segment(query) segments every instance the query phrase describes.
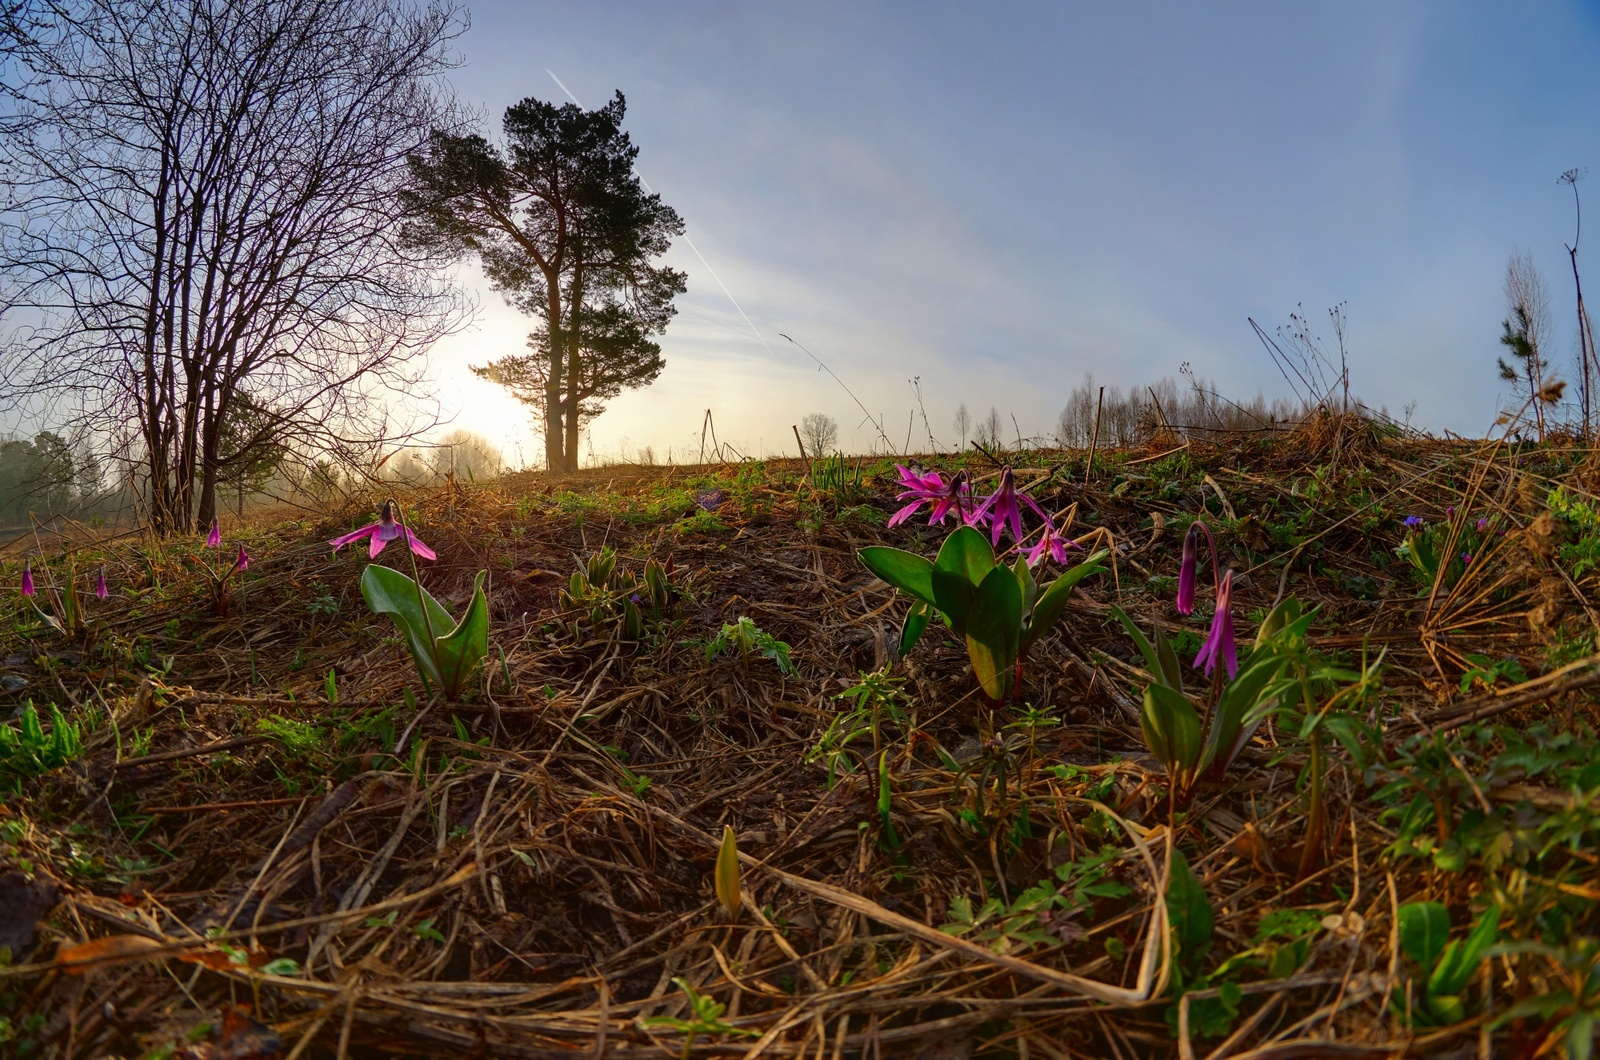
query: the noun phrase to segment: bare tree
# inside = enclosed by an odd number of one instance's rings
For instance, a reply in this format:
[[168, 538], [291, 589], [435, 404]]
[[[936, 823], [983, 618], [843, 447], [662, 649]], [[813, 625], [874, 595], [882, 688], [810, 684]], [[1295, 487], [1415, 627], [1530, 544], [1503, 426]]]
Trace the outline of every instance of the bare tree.
[[825, 413], [813, 412], [805, 415], [800, 424], [800, 431], [808, 451], [814, 457], [825, 456], [836, 447], [838, 440], [838, 429], [836, 421]]
[[12, 181], [12, 198], [0, 214], [0, 240], [9, 282], [0, 309], [10, 325], [0, 349], [0, 389], [10, 404], [120, 434], [133, 427], [151, 524], [159, 532], [184, 532], [215, 513], [217, 484], [270, 447], [339, 448], [391, 435], [383, 394], [418, 394], [422, 353], [459, 320], [462, 301], [436, 271], [442, 259], [402, 243], [399, 195], [410, 179], [406, 160], [450, 114], [439, 75], [453, 63], [448, 44], [465, 24], [449, 0], [418, 8], [400, 0], [54, 0], [43, 28], [21, 48], [16, 128], [0, 149]]
[[427, 460], [436, 479], [442, 481], [448, 476], [473, 481], [480, 481], [496, 478], [502, 473], [504, 466], [503, 456], [500, 449], [481, 436], [465, 429], [458, 429], [446, 435], [434, 445]]
[[966, 405], [962, 403], [958, 408], [953, 421], [953, 426], [960, 438], [960, 446], [964, 451], [972, 426], [972, 421], [970, 413]]
[[986, 417], [977, 425], [974, 437], [976, 442], [982, 446], [992, 450], [999, 449], [1001, 445], [1001, 433], [1003, 426], [1001, 418], [996, 408], [992, 406]]
[[1573, 242], [1567, 245], [1575, 286], [1579, 350], [1578, 350], [1582, 428], [1585, 440], [1591, 436], [1595, 397], [1594, 390], [1600, 371], [1600, 350], [1596, 349], [1592, 324], [1585, 305], [1577, 259], [1578, 249], [1581, 238], [1581, 202], [1577, 184], [1587, 173], [1587, 169], [1575, 168], [1562, 172], [1557, 183], [1569, 184], [1573, 189], [1575, 212], [1575, 233]]
[[1548, 366], [1543, 350], [1550, 327], [1549, 301], [1543, 279], [1529, 252], [1513, 252], [1508, 260], [1503, 286], [1509, 314], [1503, 322], [1503, 332], [1500, 341], [1509, 351], [1514, 360], [1498, 359], [1500, 376], [1513, 384], [1513, 390], [1532, 404], [1538, 431], [1542, 439], [1545, 428], [1542, 396], [1545, 390], [1545, 376]]

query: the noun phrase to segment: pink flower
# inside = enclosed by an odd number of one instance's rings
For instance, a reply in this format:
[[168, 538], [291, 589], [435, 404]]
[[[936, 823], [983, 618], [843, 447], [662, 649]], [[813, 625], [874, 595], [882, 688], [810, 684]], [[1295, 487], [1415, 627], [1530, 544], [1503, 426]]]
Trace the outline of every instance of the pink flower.
[[1024, 537], [1021, 516], [1021, 507], [1025, 505], [1033, 510], [1050, 528], [1054, 523], [1032, 498], [1018, 492], [1015, 487], [1012, 469], [1006, 465], [1001, 471], [1000, 484], [995, 493], [986, 498], [967, 520], [969, 525], [982, 526], [986, 519], [990, 520], [992, 528], [992, 546], [998, 546], [1003, 530], [1009, 526], [1015, 541], [1020, 544]]
[[209, 532], [205, 540], [205, 547], [218, 548], [221, 544], [220, 526], [218, 520], [214, 517]]
[[247, 569], [250, 563], [250, 558], [241, 544], [238, 549], [236, 560], [230, 573], [238, 572], [242, 572]]
[[26, 597], [33, 597], [36, 593], [34, 581], [31, 570], [31, 560], [25, 560], [25, 566], [21, 581], [21, 588], [22, 594]]
[[1059, 535], [1052, 524], [1047, 523], [1042, 532], [1039, 540], [1026, 556], [1029, 567], [1037, 566], [1047, 553], [1058, 563], [1064, 565], [1068, 562], [1067, 549], [1081, 549], [1076, 541]]
[[94, 592], [96, 597], [101, 600], [106, 600], [109, 596], [109, 592], [103, 566], [99, 570]]
[[1215, 608], [1209, 633], [1193, 664], [1197, 668], [1202, 668], [1208, 677], [1214, 672], [1220, 655], [1230, 679], [1236, 676], [1238, 671], [1237, 652], [1231, 609], [1232, 570], [1224, 574], [1216, 594]]
[[1189, 527], [1183, 542], [1176, 607], [1180, 614], [1187, 615], [1193, 613], [1196, 589], [1197, 573], [1198, 529], [1204, 525], [1197, 521]]
[[421, 557], [431, 560], [438, 559], [434, 551], [396, 520], [392, 501], [385, 501], [378, 521], [335, 539], [330, 542], [335, 551], [362, 538], [370, 538], [369, 557], [376, 557], [383, 549], [387, 543], [403, 536], [412, 552]]
[[938, 472], [932, 471], [921, 475], [897, 463], [902, 489], [895, 499], [910, 502], [891, 516], [888, 525], [895, 526], [908, 520], [925, 504], [930, 506], [929, 523], [940, 524], [953, 508], [959, 513], [968, 492], [967, 474], [960, 470], [947, 483]]

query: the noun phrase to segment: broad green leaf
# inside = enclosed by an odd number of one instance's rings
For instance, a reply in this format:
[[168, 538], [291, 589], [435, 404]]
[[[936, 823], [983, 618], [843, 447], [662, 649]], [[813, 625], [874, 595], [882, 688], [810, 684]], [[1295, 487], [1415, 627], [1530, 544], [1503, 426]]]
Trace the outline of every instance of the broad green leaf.
[[1155, 682], [1165, 685], [1163, 669], [1156, 649], [1138, 628], [1127, 614], [1117, 605], [1113, 604], [1110, 609], [1128, 632], [1143, 656], [1147, 671]]
[[1022, 599], [1022, 612], [1025, 616], [1032, 611], [1038, 594], [1038, 584], [1027, 562], [1026, 556], [1019, 553], [1013, 568], [1018, 581]]
[[918, 600], [912, 604], [903, 623], [898, 645], [897, 658], [904, 658], [921, 638], [929, 623], [933, 610], [932, 605]]
[[964, 635], [969, 612], [979, 587], [995, 566], [995, 557], [989, 541], [978, 530], [964, 525], [947, 538], [933, 564], [931, 576], [933, 602], [948, 619], [953, 630], [959, 635]]
[[1201, 751], [1201, 731], [1199, 718], [1191, 702], [1180, 693], [1163, 685], [1153, 684], [1146, 688], [1141, 716], [1141, 726], [1147, 746], [1153, 755], [1162, 763], [1175, 784], [1187, 781], [1199, 763]]
[[1464, 989], [1481, 964], [1485, 952], [1496, 940], [1501, 911], [1498, 905], [1488, 908], [1479, 919], [1473, 930], [1466, 939], [1449, 943], [1444, 949], [1428, 980], [1428, 994], [1433, 995], [1457, 995]]
[[1566, 1038], [1566, 1051], [1568, 1060], [1591, 1060], [1596, 1033], [1596, 1015], [1589, 1011], [1581, 1011], [1571, 1017]]
[[1162, 630], [1158, 627], [1154, 629], [1153, 643], [1160, 672], [1157, 676], [1164, 685], [1181, 693], [1183, 689], [1182, 670], [1174, 649]]
[[1289, 597], [1279, 603], [1265, 618], [1258, 629], [1255, 644], [1258, 649], [1263, 647], [1287, 627], [1291, 626], [1300, 618], [1301, 606], [1297, 598]]
[[1426, 998], [1425, 1005], [1429, 1015], [1443, 1025], [1458, 1023], [1466, 1017], [1465, 1008], [1460, 997], [1453, 995], [1435, 995], [1430, 993]]
[[869, 546], [858, 550], [858, 558], [869, 571], [890, 585], [925, 603], [935, 603], [931, 578], [933, 563], [926, 558], [904, 550], [885, 546]]
[[483, 587], [488, 572], [482, 570], [475, 578], [473, 597], [460, 624], [436, 642], [440, 672], [444, 679], [444, 690], [446, 698], [453, 701], [463, 692], [476, 674], [488, 649], [488, 617], [487, 602]]
[[[425, 682], [440, 690], [444, 688], [444, 680], [439, 667], [433, 639], [454, 629], [455, 621], [437, 601], [410, 578], [396, 570], [374, 563], [367, 566], [361, 578], [361, 588], [364, 599], [374, 612], [391, 616], [404, 634], [418, 670]], [[427, 608], [427, 621], [424, 620], [423, 607]]]
[[420, 675], [449, 699], [456, 699], [487, 652], [488, 606], [482, 587], [487, 572], [480, 572], [475, 581], [474, 594], [463, 620], [458, 624], [433, 597], [403, 573], [377, 564], [369, 564], [360, 579], [363, 596], [374, 612], [390, 615], [405, 635]]
[[1253, 656], [1235, 680], [1227, 684], [1219, 698], [1207, 738], [1203, 765], [1221, 772], [1228, 768], [1264, 718], [1276, 707], [1278, 696], [1287, 682], [1275, 681], [1282, 669], [1282, 660], [1270, 651], [1264, 649]]
[[1166, 897], [1168, 912], [1180, 961], [1192, 971], [1198, 968], [1199, 962], [1210, 942], [1214, 926], [1214, 915], [1205, 891], [1193, 874], [1183, 853], [1174, 847], [1169, 866], [1169, 877]]
[[984, 691], [992, 700], [1004, 700], [1011, 691], [1021, 632], [1021, 591], [1013, 572], [1004, 567], [994, 567], [982, 582], [973, 598], [966, 624], [966, 642], [970, 661]]
[[730, 825], [726, 824], [715, 867], [714, 884], [717, 896], [730, 919], [736, 918], [741, 904], [740, 871], [735, 835]]
[[1423, 969], [1424, 976], [1431, 973], [1436, 961], [1446, 944], [1450, 930], [1449, 916], [1445, 906], [1437, 902], [1411, 902], [1399, 908], [1400, 941], [1405, 953]]
[[1073, 588], [1085, 578], [1103, 570], [1098, 561], [1109, 554], [1109, 550], [1102, 549], [1095, 552], [1084, 561], [1059, 575], [1038, 597], [1031, 610], [1027, 629], [1023, 636], [1022, 647], [1024, 651], [1048, 633], [1063, 614]]

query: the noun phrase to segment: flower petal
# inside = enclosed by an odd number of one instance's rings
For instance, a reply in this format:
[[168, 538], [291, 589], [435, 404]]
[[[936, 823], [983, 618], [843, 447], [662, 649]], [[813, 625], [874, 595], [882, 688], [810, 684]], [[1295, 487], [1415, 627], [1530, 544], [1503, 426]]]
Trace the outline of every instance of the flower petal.
[[376, 533], [379, 528], [376, 523], [361, 528], [348, 534], [332, 539], [329, 543], [335, 551], [347, 545]]
[[437, 554], [408, 529], [405, 532], [408, 543], [415, 554], [429, 560], [437, 560]]

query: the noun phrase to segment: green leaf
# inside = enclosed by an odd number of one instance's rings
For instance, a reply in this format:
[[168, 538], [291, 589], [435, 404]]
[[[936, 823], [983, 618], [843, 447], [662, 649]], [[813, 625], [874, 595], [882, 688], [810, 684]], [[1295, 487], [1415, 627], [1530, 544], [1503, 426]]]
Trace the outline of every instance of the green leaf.
[[968, 616], [979, 587], [995, 567], [995, 557], [990, 543], [980, 532], [969, 526], [962, 526], [947, 538], [933, 564], [931, 576], [933, 602], [949, 621], [952, 629], [959, 635], [965, 635]]
[[870, 546], [858, 550], [858, 558], [865, 567], [880, 579], [920, 601], [931, 605], [935, 602], [931, 577], [934, 564], [926, 558], [904, 550], [885, 546]]
[[966, 623], [966, 642], [970, 661], [984, 691], [992, 700], [1004, 700], [1011, 691], [1020, 641], [1022, 614], [1021, 590], [1013, 572], [1004, 567], [993, 567], [974, 595]]
[[403, 632], [420, 675], [450, 700], [457, 698], [487, 653], [488, 613], [483, 587], [487, 572], [480, 572], [475, 580], [474, 593], [465, 616], [458, 625], [443, 606], [405, 574], [377, 564], [369, 564], [361, 578], [362, 595], [374, 612], [390, 615]]
[[1501, 911], [1498, 905], [1488, 908], [1479, 919], [1473, 930], [1466, 939], [1449, 943], [1444, 949], [1428, 980], [1427, 988], [1430, 995], [1457, 995], [1464, 989], [1481, 964], [1485, 950], [1496, 942]]
[[437, 646], [441, 672], [445, 680], [444, 691], [447, 699], [454, 701], [473, 679], [488, 650], [488, 616], [486, 596], [483, 587], [488, 571], [480, 571], [475, 579], [474, 592], [465, 615], [459, 625], [445, 636], [438, 638]]
[[1211, 939], [1214, 926], [1214, 915], [1206, 893], [1192, 872], [1186, 858], [1178, 849], [1174, 848], [1171, 855], [1166, 899], [1169, 915], [1180, 960], [1192, 970], [1196, 969]]
[[1447, 909], [1443, 904], [1432, 901], [1408, 903], [1399, 908], [1400, 941], [1404, 952], [1422, 968], [1425, 974], [1431, 972], [1438, 957], [1445, 947], [1450, 931], [1450, 923]]
[[1084, 561], [1059, 575], [1038, 597], [1031, 610], [1027, 629], [1023, 636], [1021, 647], [1024, 652], [1051, 630], [1063, 614], [1072, 589], [1085, 578], [1103, 570], [1098, 561], [1109, 554], [1109, 550], [1103, 549], [1095, 552]]
[[1571, 1019], [1566, 1037], [1566, 1051], [1568, 1060], [1591, 1060], [1596, 1032], [1596, 1015], [1589, 1011], [1582, 1011], [1575, 1014]]
[[1191, 702], [1180, 693], [1163, 685], [1153, 684], [1146, 688], [1140, 721], [1147, 747], [1166, 769], [1175, 784], [1186, 782], [1199, 763], [1201, 752], [1201, 731], [1199, 718]]
[[932, 605], [919, 600], [914, 602], [908, 611], [902, 627], [896, 658], [904, 658], [920, 639], [929, 624], [933, 610]]
[[1164, 671], [1157, 650], [1138, 628], [1127, 614], [1118, 606], [1113, 604], [1110, 609], [1127, 631], [1139, 649], [1144, 659], [1147, 671], [1155, 681], [1167, 687], [1172, 687], [1166, 684]]
[[1153, 630], [1153, 644], [1159, 669], [1158, 680], [1169, 688], [1183, 692], [1182, 670], [1175, 652], [1169, 640], [1161, 629], [1158, 627]]
[[1027, 562], [1026, 556], [1019, 552], [1016, 560], [1012, 568], [1018, 581], [1022, 600], [1022, 611], [1024, 615], [1030, 614], [1033, 608], [1038, 595], [1038, 584]]
[[1225, 686], [1216, 706], [1202, 763], [1223, 772], [1228, 768], [1260, 723], [1276, 706], [1283, 684], [1275, 681], [1282, 669], [1282, 660], [1269, 650], [1263, 649], [1254, 655], [1236, 679]]

